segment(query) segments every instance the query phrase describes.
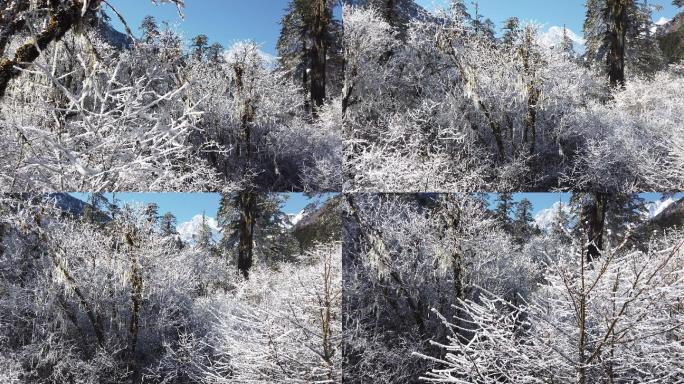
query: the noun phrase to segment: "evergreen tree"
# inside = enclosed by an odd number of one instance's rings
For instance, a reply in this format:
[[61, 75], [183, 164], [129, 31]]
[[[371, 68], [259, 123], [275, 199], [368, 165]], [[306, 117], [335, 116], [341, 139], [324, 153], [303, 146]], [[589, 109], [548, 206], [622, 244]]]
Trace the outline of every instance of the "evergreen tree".
[[196, 36], [192, 39], [190, 47], [192, 51], [192, 56], [200, 61], [204, 57], [208, 44], [208, 38], [205, 34], [201, 34]]
[[472, 22], [471, 16], [465, 3], [465, 0], [451, 0], [449, 7], [449, 11], [453, 19], [461, 22], [465, 25]]
[[551, 230], [551, 235], [555, 238], [560, 239], [564, 243], [570, 243], [572, 239], [568, 236], [568, 232], [570, 228], [570, 219], [568, 214], [563, 203], [559, 202], [554, 222], [553, 222]]
[[158, 221], [159, 217], [158, 206], [156, 203], [152, 202], [153, 203], [148, 203], [145, 207], [143, 211], [143, 214], [149, 223], [155, 223]]
[[176, 228], [177, 224], [177, 220], [175, 216], [170, 212], [166, 212], [160, 219], [159, 223], [161, 231], [164, 236], [168, 236], [173, 235], [177, 233]]
[[323, 105], [328, 94], [326, 88], [329, 72], [335, 69], [329, 68], [328, 57], [339, 54], [338, 46], [341, 34], [341, 27], [339, 22], [333, 18], [333, 8], [334, 2], [330, 0], [291, 0], [281, 23], [282, 27], [277, 46], [280, 64], [287, 72], [289, 77], [301, 83], [303, 88], [307, 91], [309, 105], [315, 117], [317, 109]]
[[511, 17], [504, 21], [502, 42], [504, 46], [509, 48], [513, 46], [517, 42], [520, 37], [521, 31], [519, 18], [515, 17]]
[[532, 217], [533, 205], [528, 199], [524, 198], [516, 204], [516, 212], [513, 221], [513, 233], [517, 244], [525, 244], [536, 231], [534, 224], [534, 218]]
[[494, 211], [494, 217], [501, 225], [503, 229], [509, 233], [512, 233], [512, 216], [514, 208], [516, 204], [513, 200], [512, 193], [499, 193], [497, 196], [497, 205]]
[[587, 259], [590, 262], [600, 256], [606, 245], [615, 246], [626, 239], [627, 235], [631, 236], [633, 231], [643, 219], [642, 214], [644, 207], [644, 200], [636, 194], [620, 194], [594, 192], [590, 193], [574, 193], [571, 199], [572, 208], [578, 218], [577, 226], [574, 231], [583, 241], [586, 245]]
[[643, 0], [641, 4], [633, 9], [631, 17], [634, 21], [630, 24], [628, 36], [630, 43], [627, 49], [627, 68], [629, 72], [638, 75], [650, 76], [664, 67], [664, 57], [655, 34], [653, 30], [655, 26], [652, 15], [653, 7], [649, 5], [648, 0]]
[[209, 250], [213, 249], [214, 242], [212, 233], [211, 228], [207, 222], [205, 214], [203, 212], [202, 216], [202, 220], [198, 229], [197, 234], [193, 235], [195, 242], [198, 247], [202, 249]]
[[602, 68], [601, 64], [604, 62], [606, 53], [604, 42], [606, 31], [606, 26], [603, 21], [602, 12], [605, 0], [587, 0], [586, 6], [587, 10], [583, 27], [583, 33], [586, 41], [585, 46], [586, 50], [585, 55], [585, 60], [588, 66], [593, 67], [598, 66]]
[[224, 235], [220, 247], [222, 252], [226, 254], [237, 253], [236, 263], [239, 271], [247, 278], [256, 258], [268, 265], [273, 265], [275, 262], [290, 259], [296, 248], [296, 242], [292, 236], [281, 224], [285, 222], [285, 215], [281, 210], [282, 201], [276, 194], [249, 192], [222, 194], [217, 215], [218, 224]]
[[98, 216], [100, 219], [104, 215], [104, 211], [109, 208], [109, 203], [107, 199], [104, 195], [104, 193], [98, 192], [89, 194], [88, 203], [84, 208], [83, 214], [83, 220], [92, 224], [98, 221]]
[[207, 50], [206, 55], [207, 59], [210, 63], [214, 63], [214, 64], [222, 62], [223, 58], [221, 56], [224, 50], [224, 46], [217, 42], [214, 42]]
[[569, 56], [573, 57], [575, 56], [574, 45], [573, 41], [568, 34], [567, 28], [566, 28], [564, 24], [563, 30], [563, 34], [561, 44], [561, 49], [562, 51], [567, 53]]
[[645, 1], [638, 6], [635, 0], [587, 0], [587, 12], [584, 25], [584, 34], [587, 41], [586, 60], [588, 65], [605, 71], [612, 86], [624, 86], [627, 70], [638, 75], [650, 74], [662, 68], [664, 60], [656, 39], [651, 30], [653, 26], [652, 15], [652, 7]]
[[599, 257], [604, 248], [604, 229], [610, 195], [606, 193], [596, 192], [591, 193], [576, 193], [571, 196], [571, 203], [574, 211], [578, 219], [578, 224], [576, 230], [582, 241], [586, 250], [586, 261], [590, 262]]
[[154, 17], [150, 15], [144, 17], [143, 21], [141, 23], [140, 29], [142, 32], [142, 40], [146, 43], [150, 44], [160, 37], [160, 32], [158, 26]]
[[479, 4], [477, 1], [473, 1], [473, 6], [475, 10], [475, 14], [472, 21], [474, 32], [477, 35], [482, 36], [491, 41], [495, 41], [495, 24], [488, 18], [484, 18], [479, 12]]

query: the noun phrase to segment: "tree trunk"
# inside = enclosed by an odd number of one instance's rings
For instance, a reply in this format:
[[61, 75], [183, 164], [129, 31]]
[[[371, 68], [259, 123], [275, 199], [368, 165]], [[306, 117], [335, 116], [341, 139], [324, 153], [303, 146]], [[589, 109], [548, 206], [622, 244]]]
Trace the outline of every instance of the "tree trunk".
[[332, 337], [332, 309], [334, 292], [332, 290], [333, 281], [332, 272], [332, 260], [330, 255], [328, 254], [325, 259], [323, 275], [324, 289], [322, 303], [319, 295], [319, 300], [322, 329], [323, 359], [328, 367], [327, 380], [334, 383], [333, 371], [334, 373], [334, 363], [333, 359], [335, 351], [334, 344]]
[[254, 119], [255, 112], [251, 99], [245, 89], [244, 80], [245, 71], [241, 65], [235, 65], [233, 68], [235, 76], [236, 96], [241, 103], [239, 111], [241, 131], [240, 133], [236, 151], [239, 163], [242, 168], [243, 177], [246, 177], [249, 171], [252, 158], [251, 124]]
[[633, 0], [607, 0], [606, 5], [606, 10], [608, 50], [607, 59], [608, 72], [610, 83], [613, 87], [624, 87], [625, 83], [625, 63], [626, 35], [629, 21], [628, 14], [628, 10]]
[[593, 195], [593, 201], [587, 212], [588, 228], [588, 242], [587, 261], [590, 262], [596, 258], [599, 257], [603, 249], [603, 233], [605, 221], [605, 217], [609, 195], [605, 193], [596, 192], [591, 194]]
[[240, 210], [239, 236], [238, 259], [238, 270], [242, 273], [245, 278], [249, 278], [249, 271], [253, 263], [253, 233], [255, 221], [256, 201], [256, 197], [254, 193], [248, 192], [242, 192], [238, 195]]
[[[41, 51], [47, 48], [48, 45], [54, 41], [58, 41], [82, 19], [82, 4], [78, 1], [74, 1], [69, 5], [65, 7], [60, 7], [60, 1], [54, 0], [49, 0], [50, 16], [46, 27], [34, 37], [16, 49], [14, 58], [10, 59], [0, 58], [0, 98], [3, 97], [9, 84], [9, 81], [17, 77], [21, 74], [21, 70], [29, 67], [39, 56]], [[92, 0], [88, 10], [91, 12], [99, 6], [100, 0]]]
[[326, 79], [327, 39], [330, 17], [326, 0], [316, 0], [314, 6], [314, 13], [312, 29], [313, 44], [310, 51], [311, 61], [311, 69], [310, 90], [313, 112], [315, 117], [317, 108], [321, 107], [324, 103], [326, 95]]

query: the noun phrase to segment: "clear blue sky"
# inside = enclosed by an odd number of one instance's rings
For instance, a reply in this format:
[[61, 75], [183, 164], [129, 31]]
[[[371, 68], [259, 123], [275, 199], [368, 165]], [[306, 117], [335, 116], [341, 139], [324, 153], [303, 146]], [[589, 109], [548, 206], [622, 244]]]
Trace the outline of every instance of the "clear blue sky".
[[[581, 35], [585, 12], [585, 0], [479, 0], [479, 13], [485, 17], [491, 19], [499, 29], [505, 19], [515, 16], [522, 20], [537, 22], [546, 26], [561, 26], [565, 24], [568, 28]], [[663, 6], [662, 10], [654, 13], [654, 20], [660, 19], [660, 17], [671, 18], [678, 13], [677, 8], [672, 4], [672, 0], [649, 0], [649, 4]], [[442, 6], [449, 3], [449, 0], [417, 0], [417, 3], [428, 9], [434, 9], [435, 5]], [[474, 8], [471, 0], [466, 0], [466, 4], [470, 7], [470, 13], [474, 15]]]
[[[235, 41], [252, 40], [262, 45], [262, 50], [272, 55], [276, 54], [276, 44], [280, 31], [279, 23], [290, 0], [186, 0], [185, 19], [180, 18], [175, 6], [170, 4], [154, 5], [151, 0], [108, 0], [122, 14], [135, 34], [139, 36], [139, 24], [146, 15], [152, 15], [160, 22], [165, 20], [176, 26], [187, 41], [198, 34], [206, 34], [212, 42], [218, 42], [228, 49]], [[516, 16], [523, 20], [533, 21], [543, 24], [547, 27], [564, 25], [580, 35], [585, 14], [585, 0], [479, 0], [479, 13], [491, 19], [499, 28], [507, 17]], [[671, 18], [679, 12], [670, 0], [650, 0], [649, 4], [663, 6], [662, 10], [654, 13], [654, 21], [661, 17]], [[419, 4], [429, 9], [447, 4], [450, 0], [415, 0]], [[112, 17], [115, 27], [123, 32], [123, 26], [105, 4], [104, 8]], [[466, 1], [474, 15], [474, 7], [471, 0]]]
[[[126, 203], [140, 203], [145, 204], [153, 202], [159, 206], [159, 214], [170, 212], [176, 216], [178, 224], [189, 221], [196, 215], [204, 213], [209, 217], [216, 217], [220, 199], [220, 195], [216, 193], [116, 193], [116, 199], [121, 202]], [[279, 195], [288, 196], [282, 207], [283, 212], [288, 213], [295, 214], [299, 212], [307, 205], [312, 202], [318, 201], [322, 203], [337, 194], [332, 193], [328, 193], [310, 198], [301, 193], [284, 193]], [[90, 194], [86, 193], [71, 193], [71, 195], [84, 201], [88, 201]], [[110, 200], [113, 198], [111, 192], [104, 195]]]
[[[152, 15], [160, 22], [165, 20], [177, 26], [177, 30], [182, 33], [186, 41], [199, 34], [206, 34], [211, 42], [218, 42], [228, 49], [235, 41], [252, 40], [263, 45], [262, 50], [275, 56], [276, 51], [275, 47], [280, 31], [279, 23], [288, 4], [289, 0], [186, 0], [185, 15], [185, 21], [179, 17], [176, 7], [170, 4], [162, 4], [155, 6], [151, 0], [108, 0], [124, 17], [136, 36], [139, 36], [139, 26], [143, 18], [147, 15]], [[105, 4], [104, 8], [112, 18], [116, 28], [123, 31], [121, 24], [116, 17]]]
[[[556, 202], [561, 201], [564, 203], [568, 203], [572, 193], [516, 193], [512, 195], [515, 202], [519, 201], [526, 197], [533, 205], [533, 217], [541, 210], [549, 208]], [[641, 193], [640, 196], [647, 202], [660, 200], [662, 196], [660, 193]], [[489, 194], [488, 196], [490, 204], [490, 208], [494, 208], [496, 204], [495, 201], [498, 194]], [[675, 195], [675, 200], [684, 197], [684, 193], [679, 193]]]

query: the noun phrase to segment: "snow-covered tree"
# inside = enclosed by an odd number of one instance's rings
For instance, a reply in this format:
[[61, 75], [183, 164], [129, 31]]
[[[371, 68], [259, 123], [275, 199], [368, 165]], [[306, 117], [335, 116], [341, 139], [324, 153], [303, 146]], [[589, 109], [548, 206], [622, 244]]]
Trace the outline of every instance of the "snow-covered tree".
[[460, 328], [447, 318], [440, 316], [452, 334], [446, 344], [435, 344], [447, 352], [443, 357], [425, 357], [438, 365], [424, 376], [428, 381], [460, 383], [512, 381], [522, 383], [571, 382], [581, 383], [635, 381], [677, 382], [682, 380], [681, 360], [682, 348], [681, 342], [684, 313], [681, 308], [682, 282], [682, 233], [678, 232], [652, 242], [646, 251], [639, 251], [625, 247], [626, 241], [606, 251], [601, 259], [588, 263], [584, 250], [576, 244], [565, 248], [559, 258], [549, 257], [543, 283], [530, 299], [521, 305], [515, 305], [490, 293], [476, 300], [460, 300], [457, 306], [464, 313], [459, 320], [470, 324], [473, 336], [464, 342], [456, 336]]

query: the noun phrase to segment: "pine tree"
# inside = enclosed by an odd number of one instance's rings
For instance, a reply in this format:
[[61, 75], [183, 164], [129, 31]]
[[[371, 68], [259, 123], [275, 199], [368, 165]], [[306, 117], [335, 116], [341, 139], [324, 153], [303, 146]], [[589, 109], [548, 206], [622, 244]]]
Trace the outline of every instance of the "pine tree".
[[164, 236], [168, 236], [173, 235], [177, 233], [176, 228], [177, 224], [177, 220], [175, 216], [170, 212], [166, 212], [160, 219], [159, 224], [161, 231]]
[[503, 229], [509, 233], [512, 233], [512, 216], [514, 208], [516, 204], [513, 200], [512, 193], [499, 193], [497, 196], [497, 205], [494, 211], [494, 218], [499, 222]]
[[329, 68], [328, 57], [337, 53], [336, 48], [339, 43], [341, 28], [338, 21], [333, 18], [332, 10], [334, 2], [330, 0], [291, 0], [281, 22], [282, 28], [277, 47], [281, 65], [292, 79], [301, 82], [303, 88], [307, 90], [309, 105], [314, 116], [318, 115], [316, 110], [323, 105], [327, 97], [326, 88]]
[[211, 63], [216, 64], [222, 62], [223, 59], [221, 55], [223, 53], [224, 49], [223, 45], [217, 42], [216, 42], [209, 46], [206, 53], [206, 55], [207, 61]]
[[277, 195], [253, 192], [240, 192], [236, 193], [222, 194], [217, 215], [218, 224], [224, 236], [220, 245], [221, 253], [228, 254], [238, 251], [236, 265], [246, 279], [257, 255], [265, 264], [271, 264], [277, 261], [290, 258], [297, 245], [291, 236], [287, 237], [285, 231], [281, 224], [285, 219], [285, 215], [280, 208], [282, 201]]
[[475, 10], [475, 14], [472, 21], [474, 32], [477, 35], [485, 37], [487, 40], [494, 41], [495, 39], [495, 24], [488, 18], [484, 18], [479, 12], [479, 5], [478, 1], [473, 1], [473, 6]]
[[453, 19], [460, 22], [464, 25], [468, 24], [472, 22], [471, 16], [465, 3], [465, 0], [451, 0], [449, 7], [449, 11]]
[[102, 192], [98, 192], [89, 194], [88, 205], [85, 206], [82, 216], [84, 221], [92, 224], [96, 222], [103, 217], [104, 213], [109, 207], [109, 202]]
[[143, 211], [143, 214], [149, 223], [155, 223], [158, 221], [159, 217], [158, 208], [159, 208], [157, 204], [153, 202], [151, 202], [146, 205]]
[[629, 27], [628, 38], [630, 43], [627, 49], [627, 61], [626, 66], [629, 72], [638, 75], [650, 76], [664, 67], [665, 59], [655, 34], [652, 30], [655, 26], [652, 15], [653, 7], [649, 5], [648, 0], [643, 0], [641, 4], [633, 9], [630, 16], [633, 21]]
[[561, 44], [561, 50], [566, 53], [571, 57], [575, 56], [574, 46], [574, 42], [573, 41], [568, 34], [568, 31], [565, 25], [563, 27], [563, 32]]
[[583, 247], [586, 253], [586, 261], [591, 262], [600, 256], [604, 248], [604, 232], [610, 196], [609, 193], [595, 192], [589, 193], [574, 193], [571, 198], [571, 203], [578, 218], [578, 223], [576, 231], [582, 240]]
[[555, 219], [552, 225], [551, 234], [554, 238], [559, 239], [564, 243], [568, 244], [572, 240], [570, 236], [568, 236], [568, 232], [570, 228], [570, 219], [568, 214], [563, 203], [559, 202], [557, 205], [558, 208], [556, 214]]
[[535, 232], [534, 219], [532, 216], [533, 206], [531, 202], [528, 199], [524, 198], [516, 204], [516, 212], [513, 221], [513, 232], [515, 239], [515, 243], [522, 244], [526, 243]]
[[141, 23], [140, 29], [142, 32], [142, 40], [146, 43], [150, 44], [160, 37], [160, 32], [158, 26], [154, 17], [148, 14]]
[[502, 42], [504, 46], [509, 48], [513, 46], [517, 42], [520, 37], [521, 32], [519, 19], [516, 17], [511, 17], [504, 21]]
[[212, 232], [210, 227], [207, 221], [204, 211], [202, 215], [202, 220], [198, 229], [197, 234], [193, 235], [196, 245], [200, 248], [205, 250], [209, 250], [213, 249], [214, 242]]
[[206, 50], [208, 46], [208, 38], [205, 34], [201, 34], [194, 37], [191, 42], [192, 56], [198, 60], [200, 60], [204, 57]]
[[583, 27], [583, 33], [586, 40], [586, 48], [585, 59], [588, 66], [593, 67], [597, 66], [597, 63], [604, 63], [606, 52], [604, 42], [606, 31], [606, 26], [603, 20], [602, 11], [605, 5], [605, 0], [587, 0], [586, 6], [587, 10]]
[[653, 25], [651, 8], [646, 1], [638, 6], [635, 0], [588, 0], [587, 5], [587, 12], [584, 25], [584, 34], [587, 41], [586, 61], [589, 66], [604, 69], [613, 87], [624, 86], [626, 78], [626, 72], [630, 71], [636, 74], [650, 74], [662, 68], [664, 60], [656, 40], [651, 31]]

